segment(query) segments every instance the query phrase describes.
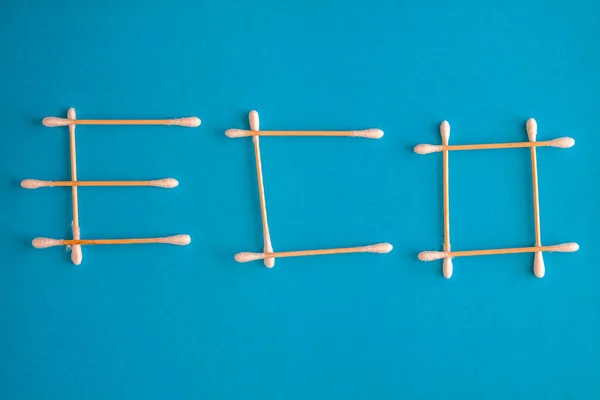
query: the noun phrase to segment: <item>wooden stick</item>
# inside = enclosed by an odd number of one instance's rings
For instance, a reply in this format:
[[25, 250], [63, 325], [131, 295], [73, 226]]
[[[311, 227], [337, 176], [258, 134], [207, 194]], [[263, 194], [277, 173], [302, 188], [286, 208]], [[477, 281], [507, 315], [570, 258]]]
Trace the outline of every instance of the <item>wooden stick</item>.
[[119, 239], [86, 240], [66, 240], [46, 238], [37, 238], [32, 241], [32, 245], [36, 248], [45, 248], [66, 245], [76, 246], [83, 245], [117, 245], [140, 244], [153, 244], [157, 243], [179, 245], [181, 246], [188, 245], [191, 241], [190, 235], [178, 235], [166, 237], [154, 238]]
[[344, 136], [351, 137], [360, 137], [374, 139], [378, 139], [383, 136], [383, 132], [379, 129], [356, 130], [352, 131], [258, 131], [234, 129], [230, 129], [225, 132], [226, 135], [231, 138], [235, 138], [251, 136], [321, 136], [325, 137], [329, 136], [338, 137]]
[[[273, 253], [273, 250], [269, 230], [267, 216], [266, 203], [264, 191], [264, 185], [262, 171], [262, 167], [259, 140], [259, 136], [253, 136], [253, 141], [256, 164], [258, 187], [263, 231], [264, 251], [266, 253]], [[249, 114], [249, 123], [252, 131], [259, 131], [260, 123], [258, 112], [253, 110]], [[274, 267], [275, 263], [275, 258], [264, 258], [264, 265], [268, 268]]]
[[172, 178], [165, 178], [165, 179], [145, 181], [46, 181], [30, 179], [23, 180], [21, 183], [21, 187], [28, 189], [35, 189], [43, 187], [104, 187], [115, 186], [119, 187], [130, 186], [149, 186], [165, 188], [173, 188], [178, 186], [178, 181]]
[[253, 253], [247, 252], [237, 253], [235, 256], [235, 260], [241, 263], [267, 258], [274, 258], [293, 257], [304, 256], [327, 255], [333, 254], [356, 253], [368, 252], [377, 253], [389, 253], [394, 247], [388, 243], [379, 243], [379, 244], [357, 247], [316, 250], [293, 251], [287, 252], [263, 253]]
[[[450, 222], [449, 199], [449, 170], [448, 157], [449, 153], [447, 149], [450, 135], [450, 126], [447, 121], [443, 121], [440, 127], [440, 132], [443, 144], [447, 148], [443, 152], [443, 204], [444, 226], [444, 252], [451, 252], [450, 235]], [[453, 264], [451, 258], [445, 257], [443, 264], [443, 276], [448, 279], [453, 275]]]
[[[80, 231], [78, 211], [78, 191], [77, 186], [72, 186], [72, 205], [73, 219], [72, 223], [73, 237], [74, 240], [80, 240]], [[77, 182], [76, 151], [75, 129], [75, 125], [69, 125], [70, 147], [71, 178], [72, 182]], [[72, 255], [71, 253], [72, 262], [76, 265], [80, 265], [82, 261], [82, 251], [81, 246], [75, 244], [72, 248]], [[69, 119], [75, 120], [76, 116], [76, 113], [74, 108], [70, 108], [67, 115]]]
[[498, 143], [500, 144], [478, 144], [456, 145], [446, 146], [448, 145], [440, 145], [422, 144], [415, 146], [414, 151], [418, 154], [429, 154], [434, 152], [449, 151], [479, 150], [494, 149], [521, 148], [546, 147], [571, 148], [575, 143], [574, 139], [567, 137], [563, 137], [548, 141], [536, 142]]
[[[532, 176], [533, 194], [534, 217], [535, 235], [535, 241], [536, 247], [542, 247], [539, 208], [538, 172], [536, 147], [532, 145], [531, 150]], [[545, 275], [545, 268], [542, 252], [536, 252], [534, 258], [534, 273], [536, 277], [541, 278]], [[532, 118], [527, 121], [526, 126], [528, 137], [531, 143], [535, 143], [537, 134], [537, 122]]]
[[431, 261], [449, 257], [453, 258], [458, 257], [479, 256], [524, 253], [547, 252], [574, 252], [579, 249], [579, 245], [576, 243], [567, 243], [551, 246], [530, 247], [482, 250], [460, 251], [448, 252], [430, 251], [426, 251], [419, 253], [418, 258], [422, 261]]
[[195, 117], [191, 117], [172, 119], [139, 120], [78, 120], [74, 118], [70, 118], [66, 119], [54, 117], [45, 117], [42, 122], [46, 127], [54, 127], [72, 125], [175, 125], [187, 127], [198, 127], [201, 122], [199, 118]]

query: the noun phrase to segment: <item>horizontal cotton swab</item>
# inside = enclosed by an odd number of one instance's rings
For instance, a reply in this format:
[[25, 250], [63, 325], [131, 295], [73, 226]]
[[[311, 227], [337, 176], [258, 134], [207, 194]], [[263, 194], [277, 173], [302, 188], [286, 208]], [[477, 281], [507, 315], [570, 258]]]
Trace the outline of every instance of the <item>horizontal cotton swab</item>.
[[509, 254], [524, 253], [547, 252], [575, 252], [579, 250], [579, 245], [576, 243], [566, 243], [552, 246], [530, 247], [501, 249], [483, 250], [461, 251], [446, 252], [434, 251], [426, 251], [419, 253], [418, 258], [422, 261], [433, 261], [449, 257], [453, 258], [456, 257], [475, 256], [492, 255]]
[[360, 137], [372, 139], [378, 139], [384, 136], [383, 130], [378, 129], [373, 129], [346, 131], [259, 131], [235, 129], [230, 129], [225, 132], [225, 135], [231, 138], [236, 138], [254, 136], [333, 136]]
[[49, 181], [30, 179], [23, 180], [21, 184], [22, 187], [28, 189], [35, 189], [45, 187], [74, 187], [72, 186], [81, 187], [83, 186], [88, 187], [103, 187], [116, 186], [120, 187], [125, 186], [149, 186], [165, 188], [173, 188], [177, 187], [179, 183], [176, 179], [170, 178], [163, 179], [146, 181]]
[[91, 240], [66, 240], [46, 238], [37, 238], [32, 241], [33, 248], [44, 248], [67, 245], [113, 245], [136, 244], [151, 244], [156, 243], [178, 245], [183, 246], [188, 245], [191, 241], [191, 237], [185, 234], [158, 238], [125, 239], [113, 239]]
[[240, 252], [235, 255], [235, 261], [242, 263], [268, 258], [278, 258], [289, 257], [306, 256], [323, 255], [366, 252], [377, 253], [389, 253], [394, 247], [388, 243], [379, 243], [379, 244], [357, 247], [328, 249], [320, 250], [310, 250], [285, 252], [263, 253]]
[[198, 127], [201, 123], [200, 119], [196, 117], [189, 117], [173, 119], [141, 120], [83, 120], [69, 119], [54, 117], [45, 117], [42, 122], [46, 127], [55, 127], [73, 125], [176, 125], [186, 127]]
[[451, 151], [472, 150], [498, 149], [513, 148], [547, 147], [569, 148], [575, 145], [575, 139], [568, 137], [561, 137], [550, 141], [532, 142], [505, 143], [493, 144], [454, 145], [445, 146], [441, 145], [421, 144], [414, 147], [414, 152], [418, 154], [428, 154], [436, 152], [441, 152], [445, 150]]

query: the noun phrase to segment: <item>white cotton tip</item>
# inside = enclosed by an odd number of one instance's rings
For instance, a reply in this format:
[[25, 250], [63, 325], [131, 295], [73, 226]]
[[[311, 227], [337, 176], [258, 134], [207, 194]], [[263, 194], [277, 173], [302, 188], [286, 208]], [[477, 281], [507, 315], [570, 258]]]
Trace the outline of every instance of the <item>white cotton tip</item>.
[[249, 136], [249, 135], [248, 131], [239, 129], [228, 129], [230, 130], [226, 130], [225, 135], [231, 138], [238, 138], [242, 137]]
[[80, 265], [82, 262], [82, 252], [81, 245], [73, 245], [71, 249], [71, 256], [72, 262], [76, 265]]
[[178, 187], [179, 183], [176, 179], [172, 178], [166, 178], [164, 179], [149, 181], [152, 186], [164, 188], [173, 188]]
[[450, 279], [452, 277], [453, 273], [453, 263], [451, 258], [449, 257], [445, 257], [443, 263], [443, 275], [446, 279]]
[[550, 141], [551, 146], [559, 148], [569, 148], [574, 146], [576, 141], [572, 138], [568, 137], [564, 137], [560, 138], [554, 139]]
[[534, 265], [533, 269], [534, 275], [538, 278], [543, 278], [545, 274], [545, 266], [542, 252], [535, 252], [534, 259]]
[[162, 243], [183, 246], [187, 245], [191, 243], [191, 238], [189, 235], [185, 234], [180, 234], [182, 235], [176, 235], [163, 238]]
[[175, 125], [186, 127], [196, 127], [200, 126], [201, 122], [199, 118], [195, 117], [188, 117], [184, 118], [180, 118], [173, 120], [172, 119], [172, 124]]
[[365, 129], [367, 130], [363, 130], [353, 131], [353, 136], [356, 137], [360, 137], [372, 139], [378, 139], [382, 137], [383, 137], [384, 133], [381, 129]]
[[[76, 116], [75, 109], [71, 107], [68, 111], [67, 114], [69, 121], [72, 121], [76, 120]], [[74, 135], [76, 126], [74, 125], [76, 124], [69, 124], [69, 130], [70, 134]], [[78, 261], [81, 262], [81, 260]], [[78, 265], [80, 264], [75, 264]]]
[[450, 126], [448, 122], [449, 121], [443, 121], [440, 126], [440, 132], [442, 139], [442, 141], [444, 145], [448, 145], [450, 134]]
[[536, 142], [536, 138], [537, 132], [538, 129], [536, 120], [532, 118], [530, 118], [526, 123], [526, 129], [528, 137], [530, 142]]
[[[273, 253], [273, 250], [271, 242], [269, 237], [267, 236], [265, 237], [264, 252], [267, 253]], [[264, 263], [265, 267], [269, 268], [273, 268], [275, 264], [275, 258], [270, 257], [272, 258], [266, 258], [264, 259]]]
[[41, 238], [35, 238], [32, 242], [33, 247], [40, 249], [43, 248], [53, 247], [61, 245], [61, 241], [59, 240], [47, 238], [39, 237]]
[[428, 154], [436, 152], [439, 152], [443, 150], [443, 146], [427, 144], [421, 144], [416, 146], [415, 145], [414, 151], [415, 153], [420, 154]]
[[266, 268], [273, 268], [275, 265], [275, 258], [265, 258], [264, 260], [264, 264]]
[[37, 188], [50, 186], [50, 181], [46, 181], [31, 179], [26, 179], [21, 182], [21, 186], [26, 189], [37, 189]]
[[570, 243], [560, 244], [553, 247], [551, 251], [558, 252], [575, 252], [579, 250], [579, 245], [576, 243], [572, 242]]
[[[73, 245], [71, 249], [71, 256], [72, 262], [76, 265], [80, 265], [82, 261], [82, 252], [81, 245]], [[80, 240], [80, 229], [77, 225], [72, 227], [73, 235], [73, 240]]]
[[51, 127], [66, 126], [70, 124], [70, 122], [68, 119], [53, 117], [47, 117], [43, 119], [42, 124], [47, 127]]
[[264, 253], [241, 252], [236, 254], [234, 258], [237, 262], [242, 263], [258, 260], [264, 258]]
[[253, 110], [249, 113], [249, 124], [252, 131], [259, 131], [260, 124], [259, 115], [257, 111]]
[[418, 254], [418, 256], [419, 260], [424, 261], [432, 261], [440, 259], [446, 257], [446, 253], [445, 252], [433, 251], [423, 251]]
[[388, 253], [392, 251], [393, 247], [390, 243], [378, 243], [380, 244], [368, 245], [370, 246], [365, 246], [365, 250], [366, 252], [379, 253]]

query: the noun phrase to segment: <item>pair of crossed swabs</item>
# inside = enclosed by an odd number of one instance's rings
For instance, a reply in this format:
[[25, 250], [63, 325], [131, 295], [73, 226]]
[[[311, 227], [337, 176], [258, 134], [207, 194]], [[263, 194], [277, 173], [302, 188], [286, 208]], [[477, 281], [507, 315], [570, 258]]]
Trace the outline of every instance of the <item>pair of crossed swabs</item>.
[[75, 129], [76, 125], [177, 125], [187, 127], [198, 127], [201, 122], [197, 117], [193, 117], [174, 119], [150, 120], [76, 120], [75, 108], [69, 108], [67, 118], [47, 117], [42, 121], [45, 126], [50, 127], [68, 126], [70, 138], [71, 181], [47, 181], [28, 179], [22, 181], [21, 186], [27, 189], [35, 189], [43, 187], [72, 187], [72, 197], [73, 219], [72, 225], [73, 235], [73, 240], [64, 240], [45, 238], [37, 238], [32, 241], [32, 245], [37, 248], [45, 248], [64, 245], [73, 247], [71, 257], [74, 264], [79, 265], [82, 261], [81, 245], [138, 244], [161, 243], [177, 245], [188, 245], [191, 241], [190, 235], [177, 235], [168, 237], [152, 238], [128, 239], [81, 240], [78, 209], [78, 187], [103, 186], [152, 186], [164, 188], [173, 188], [178, 185], [178, 181], [172, 178], [147, 181], [77, 181], [77, 175]]

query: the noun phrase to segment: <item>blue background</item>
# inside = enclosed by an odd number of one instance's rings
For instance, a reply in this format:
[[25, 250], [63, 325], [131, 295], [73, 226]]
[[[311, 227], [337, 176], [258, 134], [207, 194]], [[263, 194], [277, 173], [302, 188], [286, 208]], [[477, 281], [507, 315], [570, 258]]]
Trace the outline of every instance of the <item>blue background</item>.
[[[12, 0], [3, 2], [0, 18], [1, 43], [0, 226], [0, 397], [4, 399], [331, 399], [467, 398], [594, 399], [600, 397], [600, 272], [596, 251], [600, 239], [599, 186], [600, 2], [590, 0], [548, 1], [244, 1], [53, 2]], [[532, 254], [457, 259], [452, 280], [441, 277], [441, 262], [423, 263], [416, 259], [418, 251], [442, 249], [441, 155], [417, 156], [411, 150], [418, 143], [440, 143], [438, 125], [444, 119], [450, 120], [453, 144], [526, 141], [524, 122], [533, 115], [539, 123], [538, 141], [570, 135], [578, 142], [572, 150], [539, 149], [542, 239], [545, 244], [579, 241], [582, 250], [572, 254], [545, 254], [547, 276], [540, 280], [532, 275]], [[534, 245], [530, 153], [524, 149], [450, 154], [452, 245], [455, 250]], [[204, 121], [199, 129], [172, 127], [78, 127], [78, 171], [80, 180], [177, 178], [182, 185], [174, 190], [146, 188], [81, 188], [80, 221], [83, 238], [147, 237], [190, 233], [191, 246], [84, 247], [82, 267], [74, 267], [63, 247], [36, 251], [29, 243], [36, 236], [68, 238], [71, 218], [70, 189], [23, 190], [18, 184], [23, 178], [69, 179], [68, 129], [42, 127], [44, 116], [64, 116], [71, 105], [81, 118], [158, 118], [196, 115]], [[235, 252], [263, 249], [252, 142], [248, 139], [229, 140], [223, 133], [227, 128], [247, 128], [247, 112], [258, 109], [263, 129], [384, 129], [382, 141], [342, 138], [266, 138], [261, 141], [268, 210], [274, 249], [285, 250], [354, 246], [387, 241], [395, 245], [393, 253], [280, 259], [271, 271], [258, 262], [238, 265], [233, 259]]]

